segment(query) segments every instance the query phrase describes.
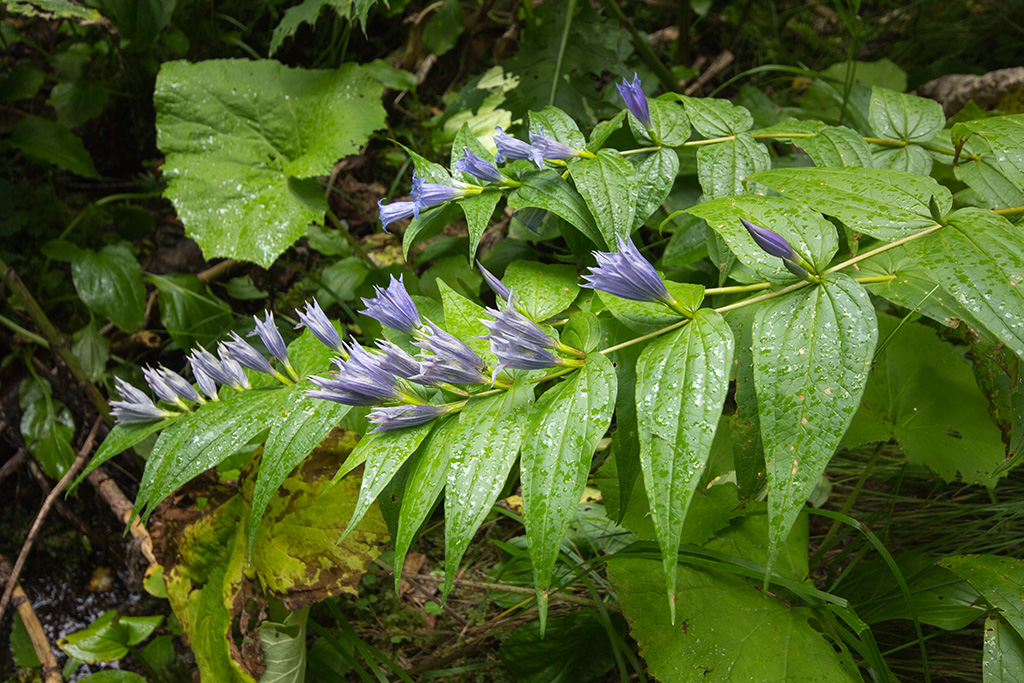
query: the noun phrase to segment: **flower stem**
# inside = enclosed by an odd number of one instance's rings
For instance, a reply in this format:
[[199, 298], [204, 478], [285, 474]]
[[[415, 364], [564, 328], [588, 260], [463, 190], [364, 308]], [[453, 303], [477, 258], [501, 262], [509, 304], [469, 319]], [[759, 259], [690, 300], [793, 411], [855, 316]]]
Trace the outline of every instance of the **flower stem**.
[[1024, 206], [1018, 206], [1014, 207], [1010, 207], [1001, 209], [993, 209], [992, 212], [998, 214], [1002, 215], [1018, 213], [1024, 212]]
[[620, 156], [625, 156], [642, 153], [649, 152], [654, 152], [662, 150], [662, 146], [658, 145], [659, 146], [654, 146], [639, 148], [628, 150], [620, 150], [619, 152]]
[[757, 291], [770, 288], [770, 283], [766, 282], [754, 284], [722, 287], [705, 289], [703, 294], [708, 295], [739, 293]]
[[832, 273], [888, 250], [930, 234], [944, 227], [937, 224], [926, 229], [895, 241], [871, 250], [834, 266], [826, 270], [825, 274]]

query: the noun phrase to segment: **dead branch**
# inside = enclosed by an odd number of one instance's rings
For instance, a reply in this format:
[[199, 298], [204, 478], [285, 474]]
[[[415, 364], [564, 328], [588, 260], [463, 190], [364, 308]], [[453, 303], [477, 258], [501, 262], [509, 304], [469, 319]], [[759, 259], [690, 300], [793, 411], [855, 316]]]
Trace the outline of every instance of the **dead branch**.
[[[41, 664], [44, 683], [63, 683], [60, 666], [58, 666], [51, 647], [41, 623], [19, 582], [7, 578], [6, 582], [13, 587], [13, 603], [32, 643], [34, 651]], [[0, 579], [11, 576], [13, 570], [4, 557], [0, 554]]]
[[127, 525], [132, 519], [129, 530], [134, 539], [138, 542], [140, 551], [151, 567], [158, 563], [153, 550], [152, 539], [148, 531], [137, 518], [132, 520], [133, 503], [127, 498], [117, 485], [101, 467], [97, 467], [85, 478], [107, 504], [121, 522]]

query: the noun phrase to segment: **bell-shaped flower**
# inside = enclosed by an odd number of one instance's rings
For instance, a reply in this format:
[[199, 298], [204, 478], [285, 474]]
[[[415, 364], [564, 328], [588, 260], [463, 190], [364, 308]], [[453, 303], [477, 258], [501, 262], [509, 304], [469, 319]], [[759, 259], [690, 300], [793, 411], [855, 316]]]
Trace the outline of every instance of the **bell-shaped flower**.
[[785, 259], [792, 259], [797, 255], [790, 245], [782, 236], [770, 229], [759, 226], [741, 218], [741, 222], [755, 242], [762, 250], [772, 256]]
[[192, 364], [192, 370], [197, 383], [202, 391], [210, 401], [215, 401], [219, 400], [217, 385], [213, 378], [203, 370], [202, 366]]
[[319, 341], [329, 348], [340, 353], [344, 348], [340, 337], [334, 326], [325, 314], [314, 297], [311, 302], [307, 302], [305, 310], [295, 309], [300, 321], [295, 330], [304, 327], [310, 330]]
[[123, 400], [110, 402], [112, 415], [118, 423], [150, 421], [164, 419], [179, 414], [175, 412], [165, 410], [156, 406], [152, 399], [144, 393], [118, 377], [115, 382]]
[[420, 373], [420, 365], [416, 358], [388, 340], [380, 339], [377, 343], [378, 348], [385, 354], [378, 359], [379, 368], [405, 379], [410, 379]]
[[492, 377], [492, 383], [500, 369], [506, 368], [532, 370], [546, 368], [565, 364], [565, 360], [552, 353], [559, 346], [558, 342], [548, 335], [534, 322], [516, 310], [514, 296], [510, 296], [509, 305], [501, 311], [489, 308], [485, 311], [493, 320], [480, 319], [490, 332], [485, 338], [489, 340], [491, 351], [499, 361], [500, 365]]
[[451, 184], [426, 182], [422, 177], [414, 173], [412, 186], [413, 208], [414, 215], [418, 216], [423, 209], [461, 198], [467, 195], [471, 186], [458, 180], [452, 179]]
[[422, 425], [453, 410], [453, 406], [415, 403], [395, 406], [379, 407], [368, 415], [368, 420], [377, 425], [370, 433], [376, 433], [391, 430]]
[[245, 367], [255, 371], [274, 375], [278, 374], [268, 360], [253, 347], [236, 333], [231, 332], [232, 341], [222, 343], [224, 350], [228, 357]]
[[180, 400], [176, 393], [166, 381], [160, 368], [143, 367], [142, 370], [144, 378], [151, 389], [158, 399], [171, 403], [175, 403]]
[[404, 396], [399, 388], [399, 378], [381, 368], [377, 358], [365, 350], [356, 341], [346, 346], [349, 356], [348, 360], [332, 359], [339, 371], [332, 371], [330, 378], [310, 377], [310, 381], [318, 387], [318, 391], [306, 392], [307, 396], [323, 399], [354, 406], [371, 406], [386, 401], [399, 400]]
[[497, 163], [503, 163], [507, 160], [518, 160], [531, 158], [532, 149], [531, 145], [505, 133], [501, 127], [495, 127], [496, 132], [493, 138], [497, 150], [496, 159]]
[[560, 142], [546, 135], [544, 126], [540, 126], [539, 133], [530, 132], [531, 150], [529, 157], [539, 168], [543, 168], [543, 160], [563, 160], [580, 155], [580, 150]]
[[478, 268], [484, 280], [489, 287], [495, 294], [499, 298], [504, 301], [508, 301], [510, 294], [509, 289], [494, 275], [489, 271], [480, 263], [478, 263]]
[[378, 200], [379, 218], [382, 224], [382, 228], [384, 232], [389, 234], [388, 225], [394, 222], [410, 218], [418, 214], [413, 201], [401, 201], [384, 204], [384, 199]]
[[646, 129], [651, 129], [651, 123], [648, 101], [642, 89], [640, 79], [635, 72], [632, 83], [628, 83], [624, 77], [621, 84], [617, 84], [617, 88], [626, 104], [628, 110], [641, 124]]
[[255, 329], [246, 336], [257, 336], [258, 335], [266, 347], [273, 357], [286, 366], [290, 366], [284, 341], [274, 321], [273, 313], [270, 311], [265, 311], [265, 319], [261, 322], [258, 317], [254, 315]]
[[361, 312], [365, 315], [392, 329], [411, 334], [421, 325], [420, 317], [415, 305], [404, 286], [403, 276], [396, 280], [392, 274], [387, 289], [375, 285], [374, 290], [377, 296], [373, 298], [363, 298], [362, 302], [366, 308]]
[[506, 179], [491, 162], [483, 158], [471, 151], [468, 147], [463, 147], [463, 158], [456, 161], [455, 166], [456, 170], [460, 172], [469, 174], [484, 182], [502, 182]]
[[178, 374], [165, 367], [160, 367], [157, 371], [161, 374], [164, 381], [173, 391], [178, 398], [193, 402], [206, 403], [203, 398], [190, 383]]
[[670, 296], [665, 285], [653, 267], [639, 252], [630, 238], [623, 239], [617, 235], [618, 253], [593, 252], [598, 264], [590, 270], [584, 277], [588, 281], [580, 286], [605, 292], [624, 299], [646, 302], [661, 302], [670, 305], [674, 303], [674, 299]]
[[200, 347], [196, 347], [188, 357], [193, 375], [199, 378], [200, 373], [217, 383], [233, 387], [237, 389], [241, 387], [234, 373], [227, 369], [219, 359], [208, 351]]
[[487, 367], [477, 354], [464, 343], [428, 320], [428, 328], [420, 330], [417, 340], [412, 343], [427, 352], [419, 356], [422, 371], [411, 379], [416, 383], [429, 385], [440, 384], [470, 384], [485, 383], [491, 381], [484, 373]]

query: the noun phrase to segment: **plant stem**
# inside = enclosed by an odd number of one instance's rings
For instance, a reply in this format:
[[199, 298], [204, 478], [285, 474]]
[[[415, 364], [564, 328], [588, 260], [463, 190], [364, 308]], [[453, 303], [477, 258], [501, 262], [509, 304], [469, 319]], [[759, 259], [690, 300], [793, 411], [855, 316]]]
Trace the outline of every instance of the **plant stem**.
[[993, 209], [992, 212], [998, 214], [1003, 215], [1008, 214], [1019, 213], [1024, 212], [1024, 206], [1017, 206], [1001, 209]]
[[30, 331], [4, 316], [0, 315], [0, 323], [17, 333], [35, 342], [44, 348], [49, 349], [50, 345], [48, 341], [42, 337]]
[[770, 283], [765, 282], [748, 285], [740, 285], [705, 289], [703, 294], [708, 295], [739, 293], [757, 291], [770, 288]]
[[347, 228], [333, 212], [329, 207], [326, 214], [332, 223], [345, 237], [353, 251], [369, 265], [371, 269], [375, 270], [379, 268], [378, 264], [372, 259], [359, 242], [350, 232]]
[[620, 150], [619, 152], [620, 156], [627, 156], [640, 153], [660, 151], [663, 147], [659, 145], [660, 146], [654, 146], [639, 148], [628, 150]]
[[828, 274], [842, 269], [878, 254], [906, 243], [921, 238], [938, 230], [944, 226], [937, 224], [926, 229], [895, 241], [876, 248], [852, 258], [826, 270], [823, 274]]

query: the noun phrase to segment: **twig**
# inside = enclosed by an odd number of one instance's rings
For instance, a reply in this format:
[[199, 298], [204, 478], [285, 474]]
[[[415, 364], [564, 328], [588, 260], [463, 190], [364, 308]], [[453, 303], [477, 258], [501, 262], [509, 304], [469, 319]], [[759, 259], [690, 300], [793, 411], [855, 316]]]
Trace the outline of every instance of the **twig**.
[[690, 96], [698, 92], [713, 78], [730, 65], [734, 58], [734, 54], [727, 50], [717, 56], [703, 73], [702, 73], [685, 89], [684, 94]]
[[[61, 668], [58, 666], [51, 647], [44, 630], [27, 596], [19, 583], [8, 578], [7, 583], [13, 586], [13, 603], [28, 634], [37, 657], [41, 664], [44, 683], [63, 683]], [[13, 575], [13, 570], [2, 555], [0, 555], [0, 579], [5, 575]]]
[[[133, 504], [124, 494], [117, 485], [101, 467], [97, 467], [86, 478], [122, 523], [128, 524], [132, 517]], [[159, 563], [154, 555], [152, 537], [136, 516], [129, 526], [129, 531], [139, 544], [140, 552], [151, 566]]]
[[[54, 502], [54, 507], [64, 518], [82, 534], [88, 537], [94, 546], [101, 547], [106, 546], [106, 541], [83, 521], [59, 496]], [[52, 489], [47, 478], [35, 461], [29, 460], [28, 469], [41, 488], [44, 498], [50, 494]]]
[[19, 576], [34, 542], [54, 502], [85, 462], [92, 450], [99, 428], [102, 423], [102, 418], [98, 418], [94, 423], [83, 445], [72, 464], [55, 487], [50, 492], [46, 497], [31, 527], [13, 568], [3, 595], [0, 599], [0, 623], [2, 623], [3, 617], [12, 595]]
[[3, 466], [0, 466], [0, 483], [14, 472], [28, 456], [28, 450], [24, 447], [20, 447], [15, 453], [15, 454], [6, 461]]

